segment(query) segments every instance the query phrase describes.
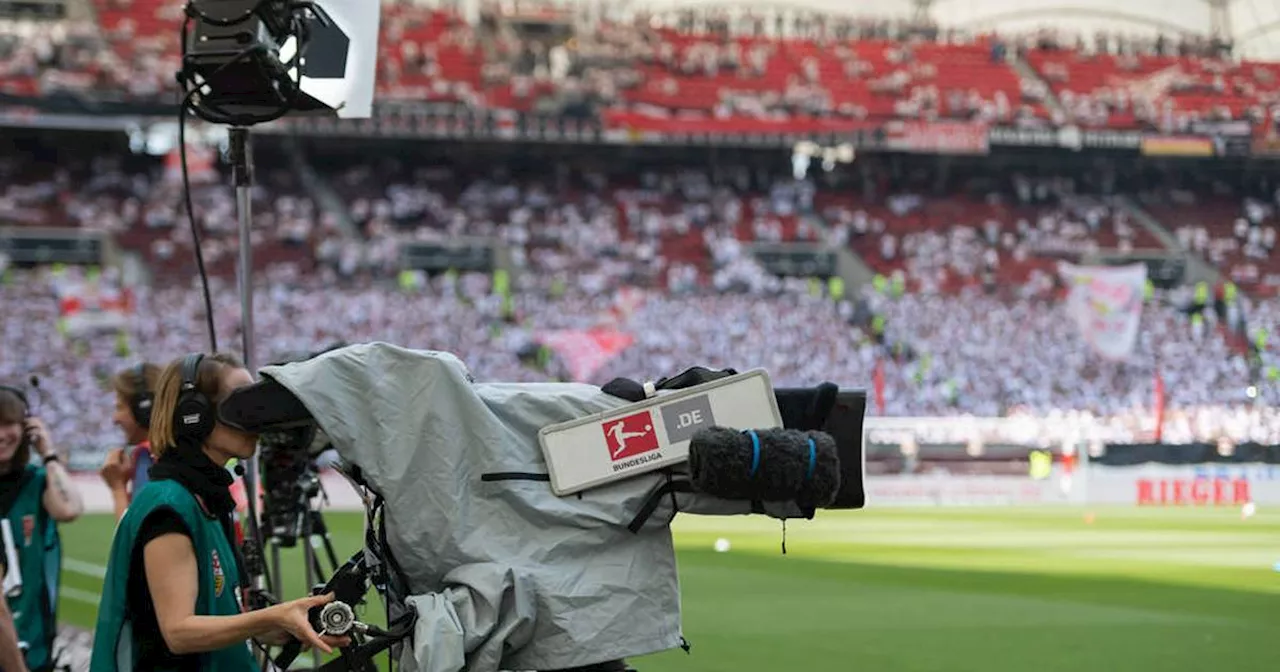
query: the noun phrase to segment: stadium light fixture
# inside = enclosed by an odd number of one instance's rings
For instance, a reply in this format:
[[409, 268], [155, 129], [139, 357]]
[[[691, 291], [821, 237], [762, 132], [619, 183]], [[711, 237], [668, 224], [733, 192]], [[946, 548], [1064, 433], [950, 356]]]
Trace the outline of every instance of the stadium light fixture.
[[811, 141], [800, 141], [793, 146], [792, 156], [793, 174], [796, 180], [804, 179], [811, 164], [812, 159], [820, 159], [823, 170], [828, 173], [834, 170], [837, 164], [851, 164], [856, 158], [856, 151], [852, 143], [842, 143], [831, 146], [823, 146]]
[[183, 61], [177, 77], [185, 93], [184, 105], [208, 122], [247, 127], [294, 115], [319, 115], [352, 118], [370, 118], [375, 84], [380, 3], [363, 0], [188, 0], [182, 32]]

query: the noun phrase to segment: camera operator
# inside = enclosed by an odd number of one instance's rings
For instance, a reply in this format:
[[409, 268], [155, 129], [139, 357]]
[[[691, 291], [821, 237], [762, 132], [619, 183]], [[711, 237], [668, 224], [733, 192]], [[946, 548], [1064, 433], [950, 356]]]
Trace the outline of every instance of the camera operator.
[[99, 473], [112, 494], [115, 516], [118, 521], [128, 506], [132, 496], [144, 486], [149, 479], [148, 472], [153, 463], [148, 436], [155, 384], [160, 372], [159, 367], [149, 363], [142, 363], [118, 373], [112, 381], [115, 404], [112, 420], [122, 431], [129, 448], [110, 450]]
[[[0, 572], [3, 576], [6, 598], [0, 625], [0, 666], [5, 670], [51, 670], [53, 665], [53, 643], [56, 636], [56, 605], [49, 579], [51, 569], [59, 565], [61, 552], [56, 523], [73, 521], [83, 513], [83, 502], [62, 465], [43, 422], [31, 414], [26, 395], [16, 388], [0, 387], [0, 512], [5, 528], [4, 551], [0, 556]], [[42, 466], [30, 464], [32, 451], [41, 458]], [[16, 558], [16, 566], [11, 566], [11, 558]]]
[[194, 354], [169, 364], [158, 379], [149, 439], [156, 458], [149, 484], [137, 491], [118, 526], [112, 546], [94, 638], [90, 672], [126, 672], [130, 669], [191, 672], [258, 671], [248, 644], [252, 639], [281, 644], [290, 636], [327, 653], [348, 640], [318, 636], [308, 621], [308, 609], [332, 601], [332, 595], [300, 599], [244, 613], [238, 592], [243, 580], [232, 524], [235, 503], [229, 490], [233, 480], [225, 465], [233, 458], [248, 459], [255, 453], [257, 438], [216, 422], [216, 405], [235, 389], [253, 383], [250, 373], [233, 356]]

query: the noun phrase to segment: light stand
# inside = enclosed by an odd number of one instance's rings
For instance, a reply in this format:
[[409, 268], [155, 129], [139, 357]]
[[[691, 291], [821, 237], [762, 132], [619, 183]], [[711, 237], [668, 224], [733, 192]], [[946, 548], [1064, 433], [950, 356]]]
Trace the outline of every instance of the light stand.
[[[248, 372], [255, 373], [252, 268], [252, 206], [253, 166], [249, 140], [249, 129], [244, 126], [233, 126], [229, 131], [229, 156], [233, 170], [233, 177], [236, 194], [239, 241], [239, 254], [237, 274], [239, 292], [241, 301], [241, 333], [243, 362]], [[258, 509], [259, 459], [257, 451], [247, 461], [244, 477], [248, 515], [248, 536], [258, 548], [262, 548], [262, 537], [259, 524]], [[265, 572], [258, 580], [258, 589], [274, 594], [273, 580], [278, 580], [280, 576], [278, 565], [273, 572]]]
[[[181, 30], [182, 66], [176, 76], [182, 90], [179, 131], [181, 137], [189, 111], [208, 123], [229, 126], [229, 158], [234, 171], [239, 241], [237, 277], [241, 302], [241, 337], [244, 366], [257, 378], [253, 307], [252, 201], [253, 173], [249, 127], [301, 114], [350, 119], [372, 117], [381, 3], [360, 0], [186, 0]], [[260, 513], [261, 462], [257, 454], [238, 466], [247, 494], [246, 551], [251, 542], [259, 566], [265, 565], [265, 541]], [[217, 343], [208, 280], [199, 251], [198, 227], [191, 205], [184, 146], [183, 165], [185, 192], [204, 293], [211, 341]], [[277, 558], [272, 568], [255, 567], [251, 598], [278, 597], [284, 583]], [[308, 530], [325, 528], [307, 516]], [[315, 557], [308, 557], [308, 574], [316, 567]]]
[[[244, 364], [248, 370], [255, 371], [254, 349], [252, 267], [252, 242], [251, 238], [253, 170], [249, 144], [249, 128], [237, 125], [229, 130], [230, 146], [230, 157], [233, 168], [239, 230], [239, 257], [238, 280], [241, 303], [241, 329]], [[257, 476], [257, 462], [256, 457], [251, 461], [253, 477]]]

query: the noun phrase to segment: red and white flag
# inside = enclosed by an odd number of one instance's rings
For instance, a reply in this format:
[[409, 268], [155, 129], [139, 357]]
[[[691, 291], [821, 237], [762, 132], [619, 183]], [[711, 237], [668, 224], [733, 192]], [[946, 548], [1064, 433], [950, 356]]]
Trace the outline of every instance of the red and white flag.
[[607, 363], [634, 342], [634, 336], [628, 332], [612, 329], [599, 328], [587, 330], [562, 330], [542, 332], [536, 336], [536, 340], [556, 353], [565, 363], [574, 382], [587, 382]]
[[1124, 360], [1134, 351], [1143, 309], [1145, 286], [1147, 278], [1147, 266], [1141, 263], [1122, 266], [1080, 266], [1060, 261], [1059, 271], [1068, 289], [1065, 305], [1068, 316], [1077, 326], [1082, 337], [1098, 355], [1111, 360]]
[[124, 329], [134, 311], [134, 298], [131, 290], [93, 271], [84, 274], [77, 269], [63, 269], [55, 274], [52, 282], [57, 298], [60, 316], [66, 333], [75, 336], [83, 336], [98, 332], [118, 331]]

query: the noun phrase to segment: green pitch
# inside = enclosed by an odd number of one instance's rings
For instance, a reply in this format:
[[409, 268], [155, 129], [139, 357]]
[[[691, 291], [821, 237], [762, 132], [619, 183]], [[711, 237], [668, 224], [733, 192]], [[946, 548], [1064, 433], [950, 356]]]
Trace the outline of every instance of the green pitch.
[[[693, 652], [673, 651], [631, 661], [642, 672], [870, 671], [1023, 672], [1259, 670], [1280, 670], [1280, 574], [1271, 569], [1280, 559], [1280, 512], [1264, 511], [1244, 521], [1237, 510], [1099, 510], [1088, 520], [1084, 509], [922, 509], [823, 514], [816, 520], [788, 523], [785, 555], [781, 554], [782, 526], [768, 519], [679, 517], [675, 527], [679, 547], [685, 631]], [[64, 622], [91, 629], [111, 532], [107, 519], [93, 516], [63, 530], [67, 561], [61, 614]], [[361, 520], [356, 514], [327, 514], [341, 554], [357, 548]], [[302, 595], [301, 571], [293, 570], [287, 596]], [[730, 540], [728, 553], [712, 550], [719, 538]]]

